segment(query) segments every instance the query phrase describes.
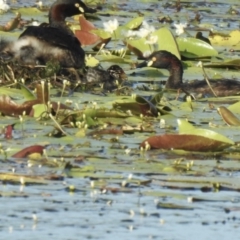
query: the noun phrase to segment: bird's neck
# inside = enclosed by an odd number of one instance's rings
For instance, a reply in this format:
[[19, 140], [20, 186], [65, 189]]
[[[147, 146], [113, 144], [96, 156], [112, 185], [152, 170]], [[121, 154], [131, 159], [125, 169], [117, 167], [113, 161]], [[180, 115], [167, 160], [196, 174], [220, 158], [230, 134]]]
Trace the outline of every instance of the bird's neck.
[[65, 20], [66, 18], [67, 17], [72, 15], [69, 12], [69, 7], [66, 5], [60, 4], [62, 5], [53, 5], [50, 10], [49, 13], [49, 23], [51, 27], [54, 27], [62, 30], [66, 32], [71, 35], [73, 34], [69, 27], [67, 25]]
[[170, 74], [169, 78], [166, 84], [166, 88], [170, 88], [174, 89], [179, 88], [182, 84], [183, 69], [181, 61], [177, 58], [173, 58], [169, 63], [168, 69]]
[[63, 5], [53, 5], [50, 10], [49, 13], [49, 21], [50, 25], [55, 24], [65, 24], [65, 20], [67, 16], [65, 14], [65, 8], [67, 8]]

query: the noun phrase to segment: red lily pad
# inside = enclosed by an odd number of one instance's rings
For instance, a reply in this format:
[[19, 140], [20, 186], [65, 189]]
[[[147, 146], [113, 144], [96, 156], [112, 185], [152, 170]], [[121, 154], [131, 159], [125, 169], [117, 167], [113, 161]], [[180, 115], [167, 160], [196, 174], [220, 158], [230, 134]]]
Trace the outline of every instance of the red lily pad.
[[18, 152], [13, 155], [12, 156], [12, 157], [17, 158], [25, 158], [29, 155], [34, 153], [38, 153], [42, 155], [43, 153], [44, 146], [38, 145], [32, 145], [34, 146], [30, 146], [25, 148]]
[[35, 100], [27, 101], [22, 104], [18, 104], [12, 100], [9, 96], [3, 95], [1, 96], [0, 97], [0, 112], [8, 116], [16, 116], [23, 115], [24, 111], [26, 115], [29, 115], [32, 109], [32, 106], [40, 102], [37, 100]]
[[76, 30], [75, 33], [75, 35], [81, 43], [82, 46], [86, 46], [91, 45], [98, 43], [98, 42], [102, 40], [101, 39], [100, 37], [90, 32], [85, 31], [81, 30]]
[[140, 146], [144, 148], [149, 144], [152, 149], [167, 149], [165, 150], [181, 149], [187, 151], [220, 151], [226, 148], [231, 146], [231, 144], [224, 142], [219, 141], [201, 136], [194, 135], [188, 134], [165, 134], [167, 135], [152, 136], [142, 142]]
[[101, 46], [102, 44], [106, 44], [105, 45], [109, 42], [111, 38], [103, 38], [94, 32], [94, 31], [98, 32], [98, 29], [90, 22], [83, 16], [85, 15], [81, 15], [79, 18], [80, 30], [76, 30], [75, 33], [76, 36], [83, 46], [93, 45], [96, 44]]
[[141, 143], [141, 147], [146, 148], [148, 147], [158, 149], [165, 149], [169, 150], [174, 149], [180, 149], [188, 151], [220, 151], [228, 147], [233, 146], [234, 142], [226, 137], [216, 132], [206, 129], [197, 128], [192, 125], [188, 122], [184, 120], [178, 119], [179, 130], [179, 134], [170, 134], [155, 136], [150, 137]]
[[13, 129], [14, 131], [14, 125], [16, 124], [11, 124], [13, 125], [9, 125], [5, 127], [5, 131], [4, 136], [6, 139], [12, 139], [13, 136], [12, 135]]

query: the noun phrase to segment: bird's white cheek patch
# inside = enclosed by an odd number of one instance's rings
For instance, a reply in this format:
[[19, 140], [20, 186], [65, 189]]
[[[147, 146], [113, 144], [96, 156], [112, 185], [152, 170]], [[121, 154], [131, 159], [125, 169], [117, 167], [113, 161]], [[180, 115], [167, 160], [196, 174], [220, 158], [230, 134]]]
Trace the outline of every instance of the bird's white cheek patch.
[[154, 61], [149, 61], [147, 64], [148, 67], [152, 66], [153, 62]]

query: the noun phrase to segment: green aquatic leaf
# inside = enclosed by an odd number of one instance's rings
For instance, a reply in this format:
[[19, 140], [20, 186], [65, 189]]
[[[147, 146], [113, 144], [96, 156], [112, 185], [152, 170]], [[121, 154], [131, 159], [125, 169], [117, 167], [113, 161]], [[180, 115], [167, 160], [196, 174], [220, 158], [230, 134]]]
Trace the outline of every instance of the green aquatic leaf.
[[172, 209], [170, 210], [174, 209], [177, 210], [175, 209], [180, 210], [194, 210], [194, 208], [189, 206], [182, 205], [170, 203], [160, 202], [157, 204], [157, 208], [160, 209]]
[[225, 123], [228, 125], [233, 126], [240, 126], [240, 122], [239, 118], [236, 117], [230, 110], [223, 106], [220, 106], [217, 110], [220, 115]]
[[106, 30], [100, 29], [94, 29], [89, 32], [91, 32], [97, 35], [101, 38], [104, 39], [108, 39], [112, 37], [110, 33], [105, 31]]
[[140, 27], [140, 26], [142, 23], [144, 19], [144, 17], [137, 17], [133, 19], [132, 19], [123, 26], [128, 29], [133, 30], [139, 27]]
[[238, 30], [234, 30], [228, 34], [222, 34], [221, 32], [212, 34], [209, 38], [212, 44], [214, 44], [222, 46], [234, 46], [239, 44], [240, 35], [240, 31]]
[[20, 86], [21, 92], [27, 101], [28, 100], [35, 100], [36, 98], [35, 94], [33, 94], [33, 93], [26, 85], [19, 83], [17, 84]]
[[124, 42], [128, 49], [134, 53], [139, 57], [143, 57], [143, 53], [146, 52], [153, 50], [150, 48], [152, 47], [147, 44], [146, 45], [146, 40], [145, 38], [141, 38], [139, 39], [131, 39], [124, 41]]
[[235, 60], [231, 60], [222, 62], [213, 62], [205, 64], [204, 63], [204, 67], [217, 68], [224, 68], [239, 69], [240, 67], [240, 59], [233, 59]]
[[161, 28], [152, 33], [153, 36], [157, 36], [158, 38], [157, 43], [158, 47], [156, 48], [146, 43], [146, 38], [134, 39], [132, 39], [126, 40], [125, 44], [129, 49], [131, 51], [135, 53], [138, 57], [142, 57], [144, 52], [149, 52], [160, 50], [166, 50], [172, 53], [178, 57], [180, 59], [181, 59], [180, 52], [179, 54], [178, 46], [176, 42], [174, 37], [169, 29], [165, 28]]
[[236, 113], [240, 114], [240, 101], [237, 101], [237, 102], [233, 104], [228, 106], [228, 109], [234, 113]]
[[208, 57], [217, 56], [218, 54], [218, 53], [212, 46], [205, 42], [201, 40], [194, 38], [179, 38], [181, 37], [177, 38], [177, 41], [181, 55], [182, 55], [188, 58]]
[[179, 134], [188, 134], [205, 137], [210, 139], [228, 144], [229, 146], [234, 145], [234, 142], [228, 138], [214, 131], [206, 129], [198, 128], [195, 127], [187, 121], [182, 119], [179, 119], [177, 120], [179, 129]]
[[94, 57], [90, 55], [85, 57], [86, 65], [87, 66], [91, 67], [95, 67], [95, 66], [99, 65], [99, 63], [98, 59], [97, 59]]
[[45, 104], [36, 104], [32, 107], [34, 111], [34, 115], [32, 115], [36, 118], [40, 117], [43, 113], [47, 111], [47, 108]]
[[11, 97], [18, 98], [22, 99], [23, 97], [23, 91], [20, 89], [11, 88], [5, 87], [0, 87], [1, 95], [7, 95]]
[[85, 166], [82, 168], [78, 167], [74, 167], [74, 166], [69, 169], [67, 167], [64, 171], [65, 175], [68, 177], [86, 177], [90, 176], [94, 173], [95, 169], [93, 166]]
[[111, 55], [106, 55], [100, 54], [102, 55], [97, 55], [96, 57], [99, 61], [104, 62], [110, 62], [119, 64], [122, 63], [130, 63], [133, 61], [129, 59], [124, 57], [124, 58], [120, 56], [109, 54]]
[[14, 12], [19, 13], [24, 17], [25, 16], [31, 16], [31, 17], [33, 16], [38, 17], [36, 16], [44, 15], [44, 13], [37, 8], [25, 7], [21, 8], [19, 8], [15, 11], [14, 9]]
[[152, 35], [158, 37], [158, 49], [155, 50], [165, 50], [170, 52], [176, 56], [181, 60], [181, 56], [180, 56], [178, 44], [175, 39], [172, 33], [169, 29], [164, 27], [165, 28], [161, 28], [155, 31]]

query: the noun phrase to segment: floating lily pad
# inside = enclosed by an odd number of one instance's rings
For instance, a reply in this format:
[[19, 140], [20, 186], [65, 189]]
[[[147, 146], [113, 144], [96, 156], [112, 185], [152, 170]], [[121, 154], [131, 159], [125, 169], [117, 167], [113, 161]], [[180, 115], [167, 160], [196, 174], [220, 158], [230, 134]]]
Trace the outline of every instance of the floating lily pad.
[[233, 46], [239, 44], [240, 35], [240, 31], [239, 30], [235, 30], [231, 32], [228, 35], [218, 34], [217, 33], [209, 37], [212, 43], [215, 44], [223, 46]]
[[231, 60], [222, 62], [214, 62], [206, 64], [204, 64], [204, 67], [217, 68], [227, 68], [236, 69], [240, 69], [240, 59], [233, 59], [235, 60]]
[[218, 112], [222, 118], [225, 123], [231, 126], [240, 126], [240, 119], [235, 116], [230, 110], [223, 106], [221, 106], [217, 109], [218, 111]]
[[144, 19], [143, 17], [139, 17], [135, 18], [131, 20], [123, 26], [128, 29], [133, 30], [139, 27], [140, 27], [140, 26], [142, 23]]
[[40, 15], [44, 15], [44, 13], [38, 9], [36, 8], [31, 8], [27, 7], [29, 8], [23, 7], [25, 8], [18, 8], [16, 12], [16, 13], [20, 13], [23, 17], [26, 16], [31, 16], [31, 18], [34, 14], [35, 17]]
[[191, 134], [204, 137], [209, 138], [216, 141], [220, 141], [224, 144], [225, 142], [226, 146], [234, 145], [234, 142], [228, 138], [214, 131], [206, 129], [197, 128], [195, 127], [187, 121], [186, 120], [178, 119], [179, 133], [180, 134]]
[[172, 33], [169, 29], [164, 27], [165, 28], [161, 28], [153, 33], [153, 35], [158, 37], [158, 49], [156, 50], [165, 50], [170, 52], [180, 59], [181, 61], [181, 57], [179, 52], [178, 41], [177, 43]]
[[201, 57], [199, 58], [206, 57], [217, 56], [218, 54], [218, 53], [212, 46], [205, 42], [201, 40], [194, 38], [182, 38], [180, 37], [176, 39], [182, 56], [189, 58], [196, 58]]

